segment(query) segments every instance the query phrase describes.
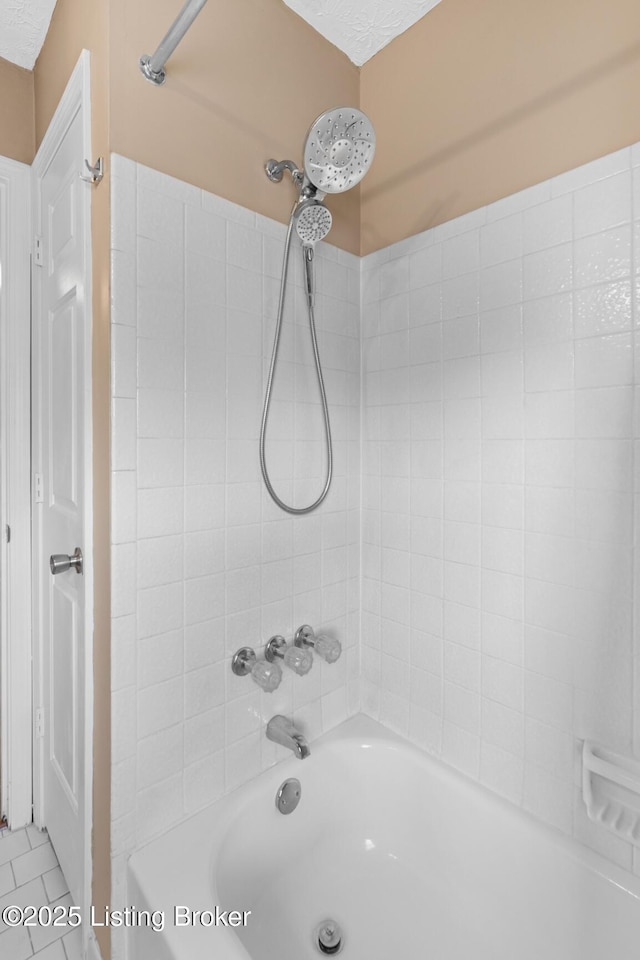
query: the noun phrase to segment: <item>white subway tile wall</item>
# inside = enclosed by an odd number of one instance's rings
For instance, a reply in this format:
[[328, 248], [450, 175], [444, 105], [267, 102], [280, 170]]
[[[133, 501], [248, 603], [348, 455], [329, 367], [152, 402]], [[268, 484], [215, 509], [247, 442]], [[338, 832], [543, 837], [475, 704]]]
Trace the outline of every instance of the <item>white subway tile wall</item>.
[[640, 646], [634, 624], [634, 550], [639, 546], [633, 499], [640, 483], [637, 450], [638, 315], [636, 300], [640, 260], [640, 200], [640, 153], [626, 149], [362, 259], [363, 412], [362, 459], [362, 703], [368, 713], [535, 815], [629, 869], [633, 868], [632, 846], [588, 822], [580, 794], [579, 741], [589, 736], [627, 754], [640, 752], [640, 707], [632, 696], [640, 687]]
[[[320, 343], [331, 408], [337, 467], [332, 493], [322, 509], [302, 519], [284, 515], [265, 495], [258, 470], [257, 439], [277, 302], [284, 236], [282, 225], [118, 156], [112, 156], [112, 614], [114, 903], [123, 900], [125, 860], [138, 845], [250, 778], [283, 754], [263, 736], [264, 721], [276, 711], [294, 715], [312, 738], [359, 708], [545, 821], [640, 875], [640, 859], [629, 845], [588, 822], [580, 796], [579, 744], [585, 736], [640, 757], [640, 646], [634, 605], [640, 471], [638, 451], [638, 285], [640, 281], [640, 146], [623, 150], [359, 260], [325, 244], [317, 257]], [[298, 258], [294, 260], [272, 410], [267, 459], [280, 494], [299, 503], [316, 497], [322, 466], [322, 438]], [[305, 679], [286, 677], [279, 691], [268, 697], [229, 671], [229, 655], [246, 642], [259, 647], [274, 632], [290, 633], [304, 620], [329, 628], [346, 644], [346, 656], [331, 668], [318, 663]]]
[[[316, 310], [319, 344], [330, 403], [335, 458], [333, 486], [323, 506], [309, 517], [291, 517], [272, 504], [259, 477], [258, 441], [263, 394], [273, 340], [285, 227], [115, 154], [112, 158], [112, 719], [112, 829], [114, 902], [125, 904], [125, 861], [134, 849], [282, 758], [287, 751], [265, 740], [263, 725], [276, 712], [291, 715], [311, 740], [359, 709], [360, 259], [325, 243], [317, 249], [318, 292]], [[279, 494], [299, 506], [316, 498], [323, 484], [324, 452], [321, 413], [302, 286], [301, 256], [295, 245], [267, 445], [268, 466]], [[344, 656], [330, 667], [317, 658], [310, 676], [295, 679], [288, 671], [279, 690], [266, 696], [250, 680], [231, 674], [231, 654], [243, 644], [260, 649], [274, 632], [291, 639], [297, 626], [307, 622], [341, 639]], [[114, 958], [124, 956], [125, 942], [114, 932]]]

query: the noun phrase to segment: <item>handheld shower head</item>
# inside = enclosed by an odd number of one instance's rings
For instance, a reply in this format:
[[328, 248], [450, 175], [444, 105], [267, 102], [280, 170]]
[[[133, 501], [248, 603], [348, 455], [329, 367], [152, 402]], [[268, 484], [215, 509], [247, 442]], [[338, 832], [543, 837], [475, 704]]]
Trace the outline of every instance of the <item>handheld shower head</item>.
[[319, 190], [325, 193], [341, 193], [356, 185], [365, 175], [373, 159], [375, 151], [375, 134], [371, 122], [367, 116], [356, 108], [338, 107], [320, 115], [312, 125], [308, 133], [304, 150], [304, 170], [309, 181]]
[[[332, 227], [332, 215], [322, 202], [326, 194], [341, 193], [358, 184], [369, 168], [375, 152], [375, 136], [371, 122], [365, 114], [355, 108], [338, 107], [319, 116], [309, 130], [304, 149], [304, 172], [292, 161], [267, 160], [264, 172], [272, 182], [281, 182], [284, 170], [288, 170], [298, 191], [298, 197], [290, 216], [286, 237], [273, 351], [267, 380], [260, 433], [260, 465], [262, 476], [270, 496], [279, 507], [292, 514], [307, 514], [320, 505], [328, 494], [333, 473], [333, 453], [328, 406], [318, 347], [314, 312], [314, 276], [313, 265], [315, 244], [325, 239]], [[267, 468], [265, 448], [268, 419], [283, 320], [288, 268], [294, 224], [302, 246], [309, 325], [315, 365], [322, 406], [327, 455], [326, 477], [323, 489], [314, 502], [304, 507], [294, 507], [284, 502], [273, 489]]]
[[315, 199], [308, 199], [299, 203], [293, 214], [297, 233], [303, 245], [303, 252], [305, 268], [305, 281], [307, 300], [309, 307], [313, 308], [314, 298], [313, 263], [315, 244], [327, 237], [332, 225], [332, 215], [326, 206], [321, 202]]
[[332, 226], [332, 215], [328, 208], [318, 200], [309, 199], [301, 202], [295, 212], [296, 230], [300, 239], [305, 246], [314, 244], [326, 238]]

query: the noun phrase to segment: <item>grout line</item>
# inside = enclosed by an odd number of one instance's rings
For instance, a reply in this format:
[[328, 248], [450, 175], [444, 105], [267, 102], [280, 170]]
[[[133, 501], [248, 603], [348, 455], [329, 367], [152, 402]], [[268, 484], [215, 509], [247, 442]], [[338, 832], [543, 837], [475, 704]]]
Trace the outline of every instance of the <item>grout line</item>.
[[[484, 641], [483, 618], [483, 529], [482, 506], [482, 492], [484, 480], [484, 448], [483, 415], [485, 396], [484, 391], [481, 315], [482, 308], [481, 299], [480, 278], [482, 269], [481, 260], [481, 234], [479, 229], [478, 236], [477, 301], [479, 386], [479, 462], [478, 466], [479, 474], [479, 483], [480, 514], [478, 527], [479, 543], [478, 560], [479, 572], [478, 596], [479, 604], [478, 610], [479, 646], [479, 663], [480, 679], [478, 702], [478, 759], [477, 776], [478, 782], [482, 782], [483, 765], [482, 760], [482, 747], [483, 743], [482, 728], [483, 680], [484, 676], [483, 663]], [[521, 223], [523, 215], [520, 213]]]
[[[482, 547], [483, 536], [482, 507], [482, 489], [484, 481], [484, 419], [483, 415], [485, 403], [484, 380], [482, 369], [482, 329], [481, 324], [482, 308], [480, 288], [480, 276], [483, 268], [481, 264], [481, 234], [479, 230], [478, 235], [478, 290], [477, 294], [478, 316], [478, 356], [480, 393], [479, 414], [479, 436], [478, 493], [480, 500], [480, 513], [478, 531], [479, 536], [478, 565], [478, 627], [480, 634], [480, 687], [478, 699], [478, 781], [482, 784], [482, 705], [484, 689], [484, 632], [482, 618], [483, 603], [482, 576], [484, 569]], [[520, 261], [522, 270], [523, 259], [521, 255]], [[519, 219], [522, 225], [522, 212]], [[522, 287], [520, 296], [522, 297]]]
[[358, 636], [357, 655], [358, 677], [358, 709], [362, 710], [362, 654], [363, 636], [362, 615], [363, 601], [364, 511], [364, 406], [365, 391], [364, 387], [365, 365], [365, 335], [363, 291], [364, 258], [360, 255], [358, 263], [358, 295], [359, 327], [358, 331], [359, 343], [359, 381], [358, 440], [359, 474], [358, 481], [359, 500], [358, 508], [358, 557], [359, 561], [358, 580]]
[[446, 517], [445, 482], [445, 469], [446, 457], [445, 452], [446, 438], [445, 405], [444, 330], [442, 287], [444, 281], [443, 274], [443, 265], [442, 240], [438, 240], [439, 254], [438, 284], [439, 290], [439, 345], [438, 370], [440, 386], [440, 398], [441, 452], [442, 464], [440, 473], [441, 479], [441, 551], [442, 555], [440, 561], [442, 576], [440, 659], [440, 713], [439, 724], [440, 732], [437, 756], [441, 759], [444, 751], [445, 705], [445, 646], [446, 626], [445, 609], [446, 605], [445, 596], [444, 536]]
[[[637, 325], [639, 320], [638, 283], [640, 279], [636, 272], [637, 264], [636, 259], [640, 253], [636, 241], [636, 229], [634, 217], [636, 197], [634, 167], [630, 163], [631, 177], [631, 223], [630, 246], [631, 316], [633, 376], [631, 396], [632, 408], [632, 502], [633, 506], [631, 566], [632, 586], [631, 594], [632, 610], [632, 633], [634, 640], [632, 650], [633, 667], [631, 675], [632, 705], [632, 752], [636, 758], [640, 758], [640, 705], [638, 701], [640, 694], [640, 615], [638, 611], [638, 602], [640, 602], [640, 590], [637, 580], [639, 571], [637, 553], [639, 547], [640, 523], [639, 511], [640, 487], [638, 480], [640, 465], [638, 446], [638, 393], [637, 376], [638, 358], [637, 353], [640, 343]], [[640, 856], [636, 849], [633, 856], [637, 860]]]
[[[138, 381], [139, 351], [138, 313], [139, 291], [138, 217], [140, 165], [136, 163], [134, 167], [133, 191], [134, 195], [133, 211], [135, 279], [135, 320], [134, 331], [136, 386], [136, 458], [133, 473], [135, 484], [135, 535], [136, 553], [133, 574], [136, 591], [134, 618], [134, 653], [133, 658], [135, 674], [133, 678], [133, 701], [135, 706], [131, 736], [135, 738], [136, 748], [133, 758], [133, 766], [132, 775], [134, 779], [136, 799], [138, 792], [138, 774], [137, 763], [139, 685], [140, 654], [139, 650], [138, 629], [139, 604], [138, 577], [139, 511], [138, 442], [138, 415], [139, 393]], [[110, 887], [112, 892], [116, 883], [117, 871], [111, 865]], [[111, 786], [110, 808], [113, 803], [113, 786]]]
[[519, 780], [520, 794], [517, 806], [523, 808], [525, 796], [525, 781], [526, 751], [525, 747], [526, 733], [526, 699], [525, 686], [526, 682], [525, 653], [527, 578], [526, 573], [526, 534], [527, 526], [526, 491], [527, 487], [526, 456], [527, 443], [526, 414], [525, 348], [524, 315], [525, 296], [524, 289], [525, 265], [524, 243], [525, 223], [525, 210], [531, 208], [525, 208], [520, 213], [521, 241], [521, 295], [519, 307], [520, 340], [519, 345], [519, 355], [522, 365], [522, 423], [520, 432], [522, 455], [522, 517], [520, 535], [521, 581], [520, 665], [522, 682], [521, 719], [522, 743], [521, 770]]
[[[184, 774], [187, 768], [185, 761], [185, 732], [187, 719], [185, 690], [186, 684], [186, 592], [185, 569], [187, 498], [186, 478], [188, 422], [187, 390], [188, 344], [187, 277], [188, 246], [187, 239], [187, 204], [183, 203], [183, 244], [182, 257], [183, 291], [182, 295], [183, 327], [182, 339], [183, 355], [182, 392], [183, 404], [183, 448], [182, 481], [183, 494], [182, 509], [182, 648], [182, 691], [183, 699], [181, 724], [182, 728], [182, 748], [181, 762], [182, 774], [181, 797], [184, 816], [186, 810], [185, 781]], [[225, 329], [226, 325], [226, 262], [225, 264]], [[200, 209], [202, 209], [202, 194], [200, 195]], [[225, 231], [225, 255], [226, 253], [226, 229]], [[226, 471], [226, 449], [225, 451], [225, 473]], [[226, 728], [224, 739], [226, 743]]]
[[[575, 318], [576, 266], [576, 209], [575, 190], [570, 192], [571, 222], [571, 334], [572, 356], [572, 380], [573, 408], [571, 424], [572, 432], [573, 510], [572, 537], [573, 544], [572, 551], [573, 565], [572, 588], [572, 599], [573, 621], [572, 625], [573, 663], [575, 667], [575, 656], [577, 608], [576, 559], [577, 527], [577, 441], [576, 398], [577, 394], [576, 371], [576, 333]], [[572, 749], [575, 750], [576, 739], [575, 730], [575, 668], [572, 672], [571, 695], [571, 733]], [[571, 779], [572, 801], [570, 805], [570, 835], [575, 837], [575, 803], [574, 774], [573, 765], [570, 771]]]

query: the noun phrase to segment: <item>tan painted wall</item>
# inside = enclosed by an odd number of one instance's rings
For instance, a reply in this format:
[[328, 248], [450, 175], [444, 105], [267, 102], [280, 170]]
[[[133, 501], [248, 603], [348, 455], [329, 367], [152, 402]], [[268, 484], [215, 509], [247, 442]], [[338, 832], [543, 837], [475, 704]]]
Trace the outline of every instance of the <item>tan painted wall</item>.
[[[109, 175], [92, 191], [93, 310], [94, 586], [94, 717], [93, 884], [92, 899], [98, 908], [110, 903], [110, 779], [110, 532], [109, 528], [110, 394], [109, 206]], [[92, 120], [92, 163], [99, 154], [109, 159], [108, 58], [108, 0], [58, 0], [46, 41], [35, 68], [36, 136], [40, 143], [82, 49], [91, 50]], [[110, 957], [110, 934], [108, 928], [97, 928], [96, 932], [104, 960]]]
[[[316, 116], [327, 108], [344, 103], [358, 105], [360, 72], [350, 61], [279, 0], [210, 0], [169, 62], [167, 83], [160, 89], [143, 80], [136, 64], [141, 53], [152, 53], [181, 6], [174, 0], [111, 0], [111, 82], [112, 150], [281, 221], [287, 220], [295, 195], [290, 183], [270, 184], [263, 171], [264, 160], [272, 157], [300, 162], [305, 135]], [[334, 219], [331, 241], [357, 253], [359, 246], [359, 190], [331, 200]]]
[[361, 246], [364, 254], [639, 140], [640, 138], [640, 4], [635, 0], [454, 0], [444, 0], [425, 17], [364, 65], [361, 71], [361, 108], [371, 116], [377, 132], [378, 150], [374, 165], [362, 185]]
[[34, 82], [32, 73], [0, 57], [0, 155], [19, 161], [30, 164], [34, 158], [35, 146]]

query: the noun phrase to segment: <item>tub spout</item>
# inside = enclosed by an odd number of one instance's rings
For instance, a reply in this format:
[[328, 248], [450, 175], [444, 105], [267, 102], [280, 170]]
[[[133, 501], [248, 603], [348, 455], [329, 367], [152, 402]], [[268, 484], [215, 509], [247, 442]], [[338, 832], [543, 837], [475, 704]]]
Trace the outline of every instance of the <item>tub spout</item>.
[[294, 751], [298, 759], [306, 759], [310, 754], [310, 749], [305, 739], [302, 735], [298, 734], [294, 737], [295, 743]]
[[310, 755], [310, 750], [306, 740], [299, 731], [296, 730], [292, 722], [282, 715], [275, 715], [267, 724], [266, 734], [268, 739], [290, 749], [298, 759], [304, 759]]

